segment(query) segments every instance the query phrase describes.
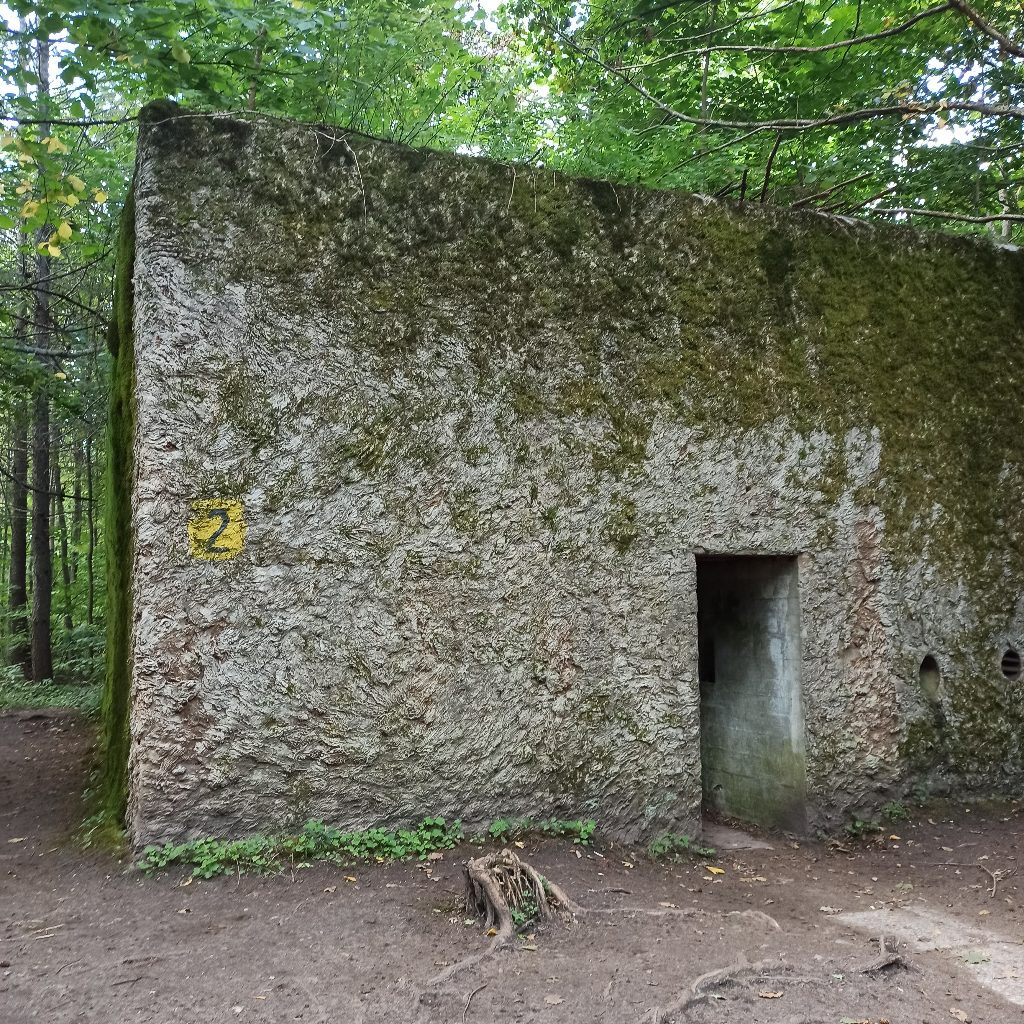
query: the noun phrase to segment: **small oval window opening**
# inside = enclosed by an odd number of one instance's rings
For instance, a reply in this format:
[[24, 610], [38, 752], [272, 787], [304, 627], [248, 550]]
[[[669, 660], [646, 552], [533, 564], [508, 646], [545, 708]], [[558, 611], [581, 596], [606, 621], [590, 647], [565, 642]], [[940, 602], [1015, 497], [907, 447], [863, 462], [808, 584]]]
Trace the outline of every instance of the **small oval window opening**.
[[919, 673], [920, 685], [925, 696], [930, 700], [936, 701], [939, 696], [941, 680], [941, 675], [938, 663], [932, 655], [927, 655], [921, 662]]
[[1004, 653], [1002, 657], [1000, 666], [1003, 674], [1006, 678], [1012, 681], [1018, 680], [1022, 673], [1022, 661], [1021, 656], [1018, 651], [1012, 648], [1008, 648]]

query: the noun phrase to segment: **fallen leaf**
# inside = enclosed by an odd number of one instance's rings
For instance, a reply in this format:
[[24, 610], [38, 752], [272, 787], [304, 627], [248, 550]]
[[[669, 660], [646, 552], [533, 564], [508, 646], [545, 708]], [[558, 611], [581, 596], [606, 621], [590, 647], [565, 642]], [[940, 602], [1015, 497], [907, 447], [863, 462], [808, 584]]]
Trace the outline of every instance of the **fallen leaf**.
[[521, 849], [525, 847], [525, 843], [522, 841], [514, 841], [513, 845]]
[[354, 883], [358, 880], [355, 876], [345, 876], [345, 880], [349, 882]]
[[826, 905], [819, 908], [820, 912], [827, 914], [836, 914], [841, 913], [841, 908], [837, 908]]
[[894, 841], [900, 841], [901, 837], [897, 835], [893, 834], [889, 836], [889, 840]]
[[560, 996], [554, 995], [547, 995], [543, 998], [545, 1003], [551, 1005], [556, 1005], [560, 1004], [564, 1001]]
[[323, 893], [332, 894], [336, 892], [338, 886], [331, 886], [324, 888]]
[[486, 933], [487, 936], [492, 937], [497, 935], [497, 929], [493, 927], [488, 929]]
[[949, 1012], [952, 1017], [964, 1024], [970, 1024], [971, 1018], [962, 1010], [958, 1008], [950, 1008]]
[[7, 840], [9, 844], [15, 844], [22, 843], [26, 841], [27, 837], [18, 837]]
[[721, 875], [725, 874], [725, 869], [719, 867], [713, 866], [707, 866], [706, 870], [713, 875]]
[[663, 901], [664, 902], [659, 902], [659, 906], [665, 908], [677, 908], [677, 905], [671, 902]]
[[775, 999], [782, 998], [784, 993], [781, 991], [762, 991], [758, 993], [760, 999]]

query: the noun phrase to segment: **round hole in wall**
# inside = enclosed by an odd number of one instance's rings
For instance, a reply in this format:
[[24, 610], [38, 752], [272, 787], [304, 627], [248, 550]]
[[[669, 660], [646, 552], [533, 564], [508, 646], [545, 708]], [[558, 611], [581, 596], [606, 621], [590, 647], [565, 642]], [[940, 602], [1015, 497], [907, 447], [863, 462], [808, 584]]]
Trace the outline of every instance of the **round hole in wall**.
[[1003, 675], [1008, 679], [1012, 681], [1019, 679], [1022, 673], [1022, 659], [1020, 654], [1015, 648], [1007, 648], [1002, 657], [1000, 665]]
[[934, 656], [929, 654], [921, 661], [919, 672], [920, 685], [925, 696], [930, 700], [937, 700], [939, 696], [941, 680], [941, 675], [938, 663]]

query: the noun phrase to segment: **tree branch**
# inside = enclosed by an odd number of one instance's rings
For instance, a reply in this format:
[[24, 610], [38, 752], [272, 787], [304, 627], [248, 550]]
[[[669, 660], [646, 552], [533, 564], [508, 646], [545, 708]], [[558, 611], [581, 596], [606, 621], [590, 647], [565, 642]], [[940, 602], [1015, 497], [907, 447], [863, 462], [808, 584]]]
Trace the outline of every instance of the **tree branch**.
[[22, 126], [46, 126], [83, 127], [110, 125], [121, 125], [133, 122], [137, 119], [136, 115], [126, 115], [120, 118], [112, 119], [96, 119], [26, 118], [8, 114], [0, 114], [0, 121], [16, 124]]
[[668, 61], [687, 56], [706, 56], [713, 52], [762, 53], [772, 55], [815, 54], [862, 45], [901, 34], [921, 21], [952, 10], [961, 10], [955, 0], [949, 1], [921, 12], [897, 26], [875, 33], [817, 46], [779, 45], [739, 45], [713, 44], [700, 48], [678, 51], [643, 64], [632, 65], [622, 69], [628, 71], [644, 69]]
[[978, 224], [1006, 221], [1024, 223], [1024, 214], [1014, 214], [1004, 213], [995, 215], [973, 216], [943, 211], [899, 207], [897, 208], [875, 208], [869, 212], [876, 214], [925, 216], [942, 219]]
[[989, 23], [973, 8], [962, 0], [950, 0], [949, 6], [954, 8], [970, 21], [982, 32], [997, 42], [1004, 52], [1020, 58], [1024, 58], [1024, 47], [1016, 43]]
[[783, 139], [784, 133], [780, 131], [777, 135], [771, 151], [767, 161], [763, 183], [758, 202], [765, 203], [768, 191], [770, 177], [774, 161]]
[[815, 201], [815, 200], [827, 198], [836, 192], [843, 189], [849, 185], [870, 177], [870, 172], [864, 172], [843, 181], [825, 190], [803, 198], [798, 200], [792, 204], [791, 208], [796, 209]]
[[642, 85], [632, 80], [627, 73], [608, 64], [591, 51], [585, 49], [563, 33], [557, 32], [559, 38], [572, 50], [622, 81], [668, 116], [681, 122], [703, 127], [744, 130], [771, 130], [806, 131], [822, 127], [835, 127], [885, 117], [926, 115], [956, 111], [980, 113], [988, 116], [1024, 118], [1024, 107], [991, 104], [964, 100], [946, 100], [930, 103], [912, 102], [894, 105], [863, 108], [816, 118], [782, 118], [759, 121], [743, 121], [702, 117], [686, 114], [661, 101]]

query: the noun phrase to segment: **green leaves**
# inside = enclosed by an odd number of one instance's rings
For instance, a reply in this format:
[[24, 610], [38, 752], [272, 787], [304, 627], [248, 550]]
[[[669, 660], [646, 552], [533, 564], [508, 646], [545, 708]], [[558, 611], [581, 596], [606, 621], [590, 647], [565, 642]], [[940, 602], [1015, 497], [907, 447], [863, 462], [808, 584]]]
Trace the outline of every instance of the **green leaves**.
[[357, 831], [343, 832], [316, 820], [309, 821], [298, 834], [270, 837], [256, 836], [241, 840], [201, 839], [182, 844], [166, 844], [161, 847], [150, 846], [144, 850], [139, 866], [149, 874], [176, 865], [192, 867], [192, 877], [207, 878], [238, 872], [270, 873], [280, 871], [287, 864], [302, 866], [315, 861], [327, 861], [339, 864], [358, 862], [384, 862], [417, 857], [424, 860], [437, 851], [454, 848], [464, 837], [459, 821], [449, 823], [442, 816], [423, 819], [417, 828], [392, 832], [379, 828]]
[[[1024, 61], [1008, 56], [993, 37], [955, 11], [941, 10], [919, 17], [932, 6], [908, 1], [869, 5], [844, 0], [756, 6], [726, 1], [688, 5], [600, 0], [576, 9], [559, 0], [514, 0], [505, 6], [537, 62], [548, 122], [559, 126], [548, 161], [577, 173], [711, 193], [732, 189], [737, 196], [742, 177], [769, 201], [787, 204], [838, 185], [827, 206], [834, 212], [861, 212], [887, 193], [904, 206], [920, 204], [956, 211], [987, 213], [1018, 209], [1013, 189], [1021, 183], [1024, 146], [1024, 116], [951, 109], [958, 103], [1024, 107]], [[1009, 4], [991, 0], [977, 7], [982, 15], [1008, 31], [1015, 27]], [[805, 130], [786, 124], [832, 117], [863, 110], [857, 121]], [[957, 175], [935, 171], [956, 162]], [[893, 114], [874, 116], [882, 106], [897, 108]]]

